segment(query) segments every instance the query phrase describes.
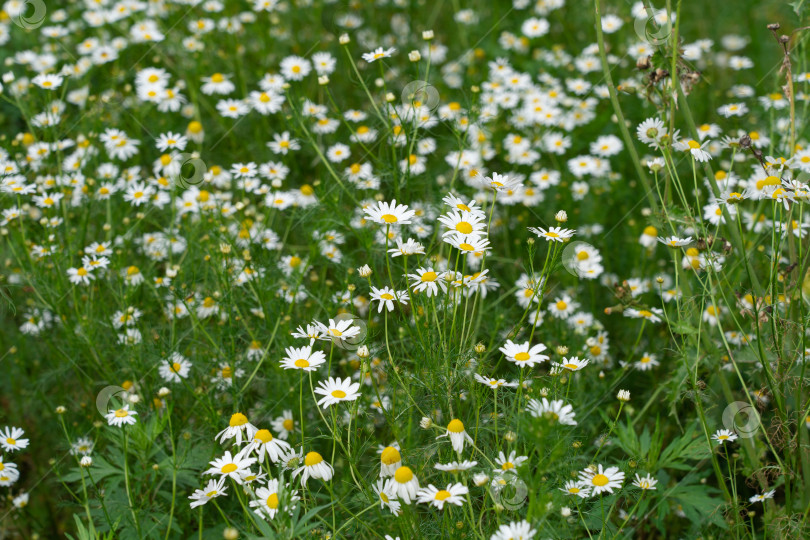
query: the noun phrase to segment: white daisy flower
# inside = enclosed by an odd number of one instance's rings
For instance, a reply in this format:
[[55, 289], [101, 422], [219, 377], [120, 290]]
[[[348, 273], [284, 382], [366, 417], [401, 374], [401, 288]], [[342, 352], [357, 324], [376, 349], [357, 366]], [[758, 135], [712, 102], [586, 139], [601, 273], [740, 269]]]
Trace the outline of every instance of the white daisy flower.
[[349, 378], [342, 379], [329, 377], [326, 382], [322, 381], [318, 382], [318, 388], [313, 389], [315, 393], [324, 396], [316, 404], [322, 405], [324, 409], [331, 405], [346, 401], [355, 401], [360, 395], [359, 391], [360, 383], [352, 383]]
[[327, 462], [323, 458], [319, 453], [312, 451], [307, 453], [304, 459], [304, 465], [294, 470], [292, 477], [295, 478], [301, 473], [301, 484], [306, 485], [307, 481], [310, 477], [316, 479], [321, 479], [326, 482], [330, 480], [334, 473], [333, 467]]
[[405, 466], [401, 466], [396, 471], [393, 478], [390, 482], [391, 488], [396, 494], [397, 498], [402, 500], [406, 504], [410, 504], [411, 500], [416, 499], [419, 486], [418, 480], [409, 467]]
[[197, 489], [191, 496], [187, 497], [192, 500], [189, 507], [194, 508], [204, 505], [212, 499], [227, 494], [227, 488], [225, 485], [225, 478], [224, 476], [218, 479], [210, 479], [204, 489]]
[[453, 419], [447, 426], [445, 433], [436, 438], [449, 437], [453, 448], [459, 455], [463, 450], [465, 442], [473, 443], [473, 440], [465, 430], [464, 424], [458, 419]]
[[286, 441], [274, 437], [270, 431], [266, 429], [259, 429], [254, 435], [252, 440], [245, 448], [244, 452], [248, 454], [252, 452], [257, 456], [259, 463], [263, 463], [266, 454], [272, 463], [278, 462], [282, 455], [290, 451], [291, 447]]
[[109, 411], [105, 416], [109, 426], [121, 427], [124, 425], [132, 425], [136, 423], [136, 418], [137, 412], [129, 410], [129, 404], [123, 405], [123, 407], [113, 411]]
[[445, 489], [438, 489], [432, 484], [425, 488], [421, 488], [417, 493], [417, 502], [431, 504], [442, 510], [445, 504], [453, 504], [459, 506], [463, 505], [465, 500], [464, 497], [469, 491], [467, 487], [459, 483], [447, 485]]
[[248, 419], [244, 414], [237, 412], [232, 415], [229, 421], [229, 426], [217, 434], [215, 439], [222, 443], [229, 439], [236, 438], [236, 444], [242, 445], [243, 435], [246, 440], [251, 440], [254, 436], [258, 429], [248, 421]]
[[210, 462], [211, 467], [202, 474], [211, 475], [220, 475], [223, 480], [226, 477], [230, 477], [239, 484], [243, 484], [244, 478], [249, 472], [249, 467], [257, 461], [256, 458], [248, 457], [242, 452], [232, 455], [230, 451], [226, 451], [223, 456]]
[[712, 439], [716, 441], [721, 445], [727, 442], [732, 442], [738, 438], [738, 435], [733, 431], [725, 429], [720, 429], [713, 434]]
[[527, 411], [534, 417], [548, 417], [560, 424], [565, 425], [577, 425], [572, 405], [565, 404], [563, 400], [553, 400], [549, 402], [546, 398], [542, 398], [542, 402], [535, 399], [530, 399], [527, 405]]
[[636, 472], [635, 476], [635, 480], [632, 485], [639, 488], [643, 490], [656, 490], [656, 485], [658, 480], [652, 477], [649, 473], [644, 477], [639, 476]]
[[611, 467], [604, 469], [600, 463], [596, 469], [587, 468], [579, 473], [579, 479], [581, 483], [590, 487], [593, 495], [598, 495], [604, 492], [612, 494], [614, 489], [620, 489], [626, 475], [616, 467]]

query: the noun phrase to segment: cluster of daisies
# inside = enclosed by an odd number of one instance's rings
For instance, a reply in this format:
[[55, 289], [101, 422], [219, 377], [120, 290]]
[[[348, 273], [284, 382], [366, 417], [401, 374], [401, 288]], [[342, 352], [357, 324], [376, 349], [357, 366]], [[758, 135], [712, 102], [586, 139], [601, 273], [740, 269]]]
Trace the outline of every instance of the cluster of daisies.
[[[305, 456], [300, 452], [295, 452], [283, 438], [274, 436], [270, 430], [256, 428], [243, 413], [236, 413], [231, 416], [228, 427], [217, 435], [217, 440], [230, 448], [222, 456], [211, 461], [211, 467], [203, 473], [211, 478], [203, 489], [198, 489], [190, 496], [192, 508], [200, 507], [216, 497], [226, 496], [229, 486], [225, 483], [229, 478], [252, 497], [249, 505], [258, 516], [271, 520], [280, 511], [292, 511], [300, 497], [281, 476], [272, 479], [269, 466], [280, 464], [283, 470], [293, 470], [292, 477], [301, 476], [301, 481], [304, 485], [310, 477], [327, 481], [333, 476], [333, 468], [316, 452], [310, 452]], [[281, 433], [287, 434], [287, 430], [282, 429]]]
[[[735, 130], [718, 140], [713, 140], [708, 137], [719, 137], [723, 130], [716, 124], [704, 124], [698, 127], [700, 141], [681, 137], [679, 133], [670, 134], [663, 121], [657, 118], [649, 118], [637, 126], [637, 135], [640, 141], [661, 152], [660, 156], [646, 158], [647, 167], [656, 174], [670, 166], [673, 158], [665, 153], [666, 142], [671, 142], [673, 148], [696, 162], [706, 162], [715, 158], [732, 158], [722, 163], [712, 179], [703, 180], [702, 189], [706, 191], [700, 217], [706, 226], [733, 225], [740, 219], [746, 230], [756, 234], [774, 232], [784, 238], [791, 236], [802, 239], [806, 236], [810, 223], [805, 223], [802, 215], [798, 216], [764, 212], [761, 206], [753, 209], [754, 204], [745, 204], [746, 200], [754, 202], [769, 201], [787, 212], [793, 204], [806, 202], [810, 197], [810, 187], [804, 178], [810, 171], [810, 147], [804, 142], [798, 142], [790, 149], [783, 139], [780, 148], [784, 154], [780, 155], [774, 152], [774, 145], [770, 138], [757, 131]], [[687, 228], [678, 236], [672, 236], [659, 240], [669, 247], [686, 248], [682, 267], [691, 270], [704, 270], [710, 265], [717, 271], [722, 269], [725, 257], [717, 255], [711, 256], [694, 249], [692, 238], [699, 230]]]
[[[518, 212], [531, 213], [549, 200], [570, 199], [572, 212], [623, 185], [626, 142], [599, 125], [609, 93], [596, 43], [572, 50], [552, 44], [550, 19], [566, 0], [512, 0], [520, 23], [495, 35], [504, 56], [488, 59], [482, 48], [455, 55], [454, 38], [423, 31], [416, 46], [407, 13], [396, 12], [385, 35], [369, 27], [360, 10], [344, 13], [328, 2], [324, 23], [338, 38], [303, 51], [283, 23], [290, 6], [275, 0], [255, 0], [233, 10], [218, 0], [159, 2], [97, 0], [47, 12], [47, 24], [34, 32], [38, 46], [6, 58], [0, 91], [10, 103], [25, 104], [26, 129], [0, 150], [0, 226], [15, 250], [16, 264], [54, 272], [75, 291], [122, 290], [122, 301], [99, 306], [117, 344], [137, 352], [153, 334], [152, 321], [193, 328], [228, 323], [235, 310], [222, 291], [235, 291], [256, 321], [269, 318], [255, 288], [260, 283], [292, 309], [310, 303], [381, 319], [458, 309], [500, 293], [502, 264], [492, 254], [497, 233], [511, 234]], [[706, 244], [707, 235], [723, 226], [786, 244], [805, 238], [810, 225], [796, 208], [809, 200], [810, 144], [803, 137], [787, 145], [792, 102], [807, 105], [810, 73], [794, 73], [795, 92], [758, 95], [759, 88], [737, 83], [690, 137], [654, 115], [637, 125], [635, 138], [650, 149], [642, 161], [657, 181], [684, 163], [720, 168], [675, 193], [688, 211], [694, 194], [699, 203], [692, 219], [631, 230], [647, 259], [674, 260], [690, 279], [717, 275], [738, 258]], [[561, 210], [552, 223], [527, 228], [545, 246], [549, 268], [558, 260], [577, 281], [562, 289], [537, 267], [523, 271], [505, 297], [522, 310], [530, 332], [497, 336], [497, 350], [515, 377], [468, 362], [460, 374], [495, 391], [533, 392], [524, 409], [533, 420], [545, 419], [568, 429], [583, 421], [568, 393], [573, 381], [614, 367], [610, 339], [584, 291], [598, 283], [621, 299], [604, 313], [636, 320], [640, 327], [667, 323], [667, 305], [681, 306], [685, 292], [678, 268], [669, 273], [640, 266], [633, 275], [616, 276], [598, 248], [573, 238], [602, 238], [603, 228], [598, 222], [567, 229], [568, 214]], [[369, 408], [378, 427], [392, 410], [397, 390], [376, 351], [363, 344], [366, 328], [354, 319], [339, 318], [302, 324], [291, 335], [302, 343], [278, 351], [253, 338], [232, 358], [204, 361], [189, 351], [162, 353], [139, 383], [125, 383], [125, 403], [104, 415], [109, 426], [126, 429], [138, 422], [139, 391], [152, 376], [172, 388], [193, 382], [221, 397], [269, 356], [279, 358], [273, 377], [285, 371], [310, 382], [309, 412], [317, 413], [335, 440], [338, 420], [328, 422], [324, 409], [349, 425]], [[286, 410], [261, 430], [237, 412], [215, 439], [225, 448], [204, 473], [207, 483], [190, 496], [192, 509], [241, 489], [256, 514], [269, 520], [304, 503], [309, 480], [331, 481], [337, 472], [305, 437], [304, 420]], [[433, 464], [437, 475], [453, 474], [453, 481], [430, 481], [397, 443], [379, 447], [379, 473], [373, 486], [361, 486], [350, 463], [344, 474], [396, 516], [414, 502], [441, 510], [471, 501], [470, 488], [507, 484], [529, 457], [511, 448], [477, 448], [459, 417], [442, 427], [426, 416], [420, 425], [450, 444], [457, 460]], [[638, 22], [675, 23], [675, 16], [636, 1], [627, 14], [607, 13], [602, 18], [611, 70], [631, 73], [616, 82], [625, 94], [645, 97], [661, 109], [663, 93], [650, 92], [649, 58], [656, 48], [637, 33]], [[719, 348], [740, 351], [758, 339], [756, 332], [731, 327], [738, 314], [753, 319], [765, 309], [785, 313], [794, 298], [743, 293], [733, 306], [705, 303], [699, 315]], [[752, 69], [747, 36], [726, 35], [717, 46], [712, 40], [683, 41], [682, 58], [699, 71], [711, 66], [740, 73]], [[223, 66], [212, 53], [224, 44], [257, 34], [294, 45], [297, 54], [264, 57], [253, 72], [238, 64]], [[388, 64], [406, 58], [409, 62], [451, 91], [469, 87], [466, 73], [477, 72], [474, 106], [423, 91], [397, 96], [399, 71]], [[51, 330], [74, 329], [74, 312], [57, 305], [30, 305], [20, 314], [19, 332], [48, 339]], [[559, 489], [582, 499], [623, 488], [625, 472], [597, 463]], [[360, 236], [385, 249], [385, 273], [364, 263], [356, 272], [369, 288], [361, 294], [355, 284], [335, 286], [331, 276], [353, 266]], [[7, 428], [1, 435], [0, 486], [9, 487], [19, 479], [18, 467], [7, 459], [28, 444], [20, 428]], [[639, 334], [639, 343], [618, 365], [654, 375], [666, 356]], [[188, 262], [201, 242], [222, 286], [217, 290], [202, 288]], [[27, 3], [6, 0], [0, 20], [0, 45], [6, 45]], [[537, 533], [527, 521], [502, 524], [491, 539], [531, 538]], [[139, 66], [98, 91], [94, 81], [133, 54]], [[356, 203], [341, 220], [319, 221], [337, 192]], [[347, 72], [362, 93], [363, 107], [351, 108], [336, 91]], [[441, 200], [410, 200], [408, 185], [441, 185]], [[473, 8], [456, 10], [452, 17], [462, 30], [482, 22]], [[94, 442], [81, 437], [70, 448], [89, 468]], [[724, 450], [739, 437], [734, 430], [720, 429], [711, 438]], [[636, 474], [634, 487], [655, 490], [657, 478]], [[554, 388], [538, 387], [538, 367], [546, 364]], [[180, 12], [175, 39], [167, 40], [165, 20]], [[32, 285], [21, 270], [11, 269], [9, 284]], [[737, 122], [764, 111], [759, 123], [742, 129]], [[750, 397], [763, 406], [770, 398], [765, 390], [753, 390]], [[75, 214], [89, 216], [80, 237], [76, 233]], [[165, 47], [176, 63], [148, 53]], [[374, 7], [398, 9], [403, 3], [380, 0]], [[342, 350], [357, 350], [358, 361], [341, 358]], [[103, 127], [82, 125], [84, 118], [100, 119]], [[786, 252], [771, 250], [773, 261], [787, 260]], [[566, 346], [546, 347], [555, 333]], [[12, 500], [22, 507], [29, 497], [23, 492]], [[523, 67], [527, 57], [547, 68]], [[240, 45], [240, 59], [256, 52]], [[773, 489], [749, 501], [773, 498]], [[348, 364], [355, 372], [334, 376]], [[339, 45], [340, 54], [320, 49]], [[171, 391], [159, 389], [157, 403]], [[327, 279], [311, 277], [322, 268]]]
[[[20, 478], [20, 471], [17, 464], [10, 460], [14, 454], [28, 447], [30, 439], [24, 438], [25, 431], [19, 427], [7, 426], [0, 433], [0, 448], [2, 448], [2, 454], [0, 454], [0, 487], [12, 489], [14, 485]], [[8, 494], [15, 508], [20, 509], [26, 506], [29, 500], [29, 493], [20, 490], [16, 495]]]

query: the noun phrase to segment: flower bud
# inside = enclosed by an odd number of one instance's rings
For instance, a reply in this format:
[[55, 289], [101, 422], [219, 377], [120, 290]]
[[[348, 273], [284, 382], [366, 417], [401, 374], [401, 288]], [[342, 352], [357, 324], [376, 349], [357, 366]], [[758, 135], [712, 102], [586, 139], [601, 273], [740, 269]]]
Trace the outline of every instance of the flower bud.
[[473, 481], [476, 486], [479, 487], [486, 485], [490, 481], [489, 476], [483, 473], [477, 473], [473, 475]]

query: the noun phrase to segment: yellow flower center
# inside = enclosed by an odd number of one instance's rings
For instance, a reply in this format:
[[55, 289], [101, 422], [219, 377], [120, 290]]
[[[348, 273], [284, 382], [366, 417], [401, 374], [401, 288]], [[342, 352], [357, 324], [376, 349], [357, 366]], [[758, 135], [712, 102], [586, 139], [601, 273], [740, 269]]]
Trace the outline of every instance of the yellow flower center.
[[234, 413], [231, 418], [229, 424], [232, 427], [237, 427], [242, 426], [248, 423], [248, 419], [244, 414], [240, 413]]
[[447, 429], [448, 431], [454, 433], [460, 433], [464, 432], [464, 426], [462, 422], [458, 419], [454, 419], [448, 424]]
[[305, 466], [313, 466], [318, 464], [322, 462], [323, 460], [322, 456], [316, 452], [310, 452], [305, 456], [305, 460], [304, 462]]
[[127, 411], [124, 409], [119, 409], [115, 411], [115, 417], [119, 418], [123, 418], [128, 416], [128, 411]]
[[456, 230], [461, 233], [467, 235], [465, 234], [470, 234], [473, 230], [473, 228], [471, 224], [467, 222], [459, 222], [455, 227]]
[[381, 455], [381, 463], [388, 465], [392, 465], [397, 462], [401, 461], [401, 455], [399, 451], [395, 448], [389, 446], [384, 449]]
[[260, 429], [262, 430], [257, 431], [253, 439], [263, 442], [261, 443], [267, 443], [273, 440], [273, 437], [269, 430], [265, 429]]
[[596, 486], [597, 486], [601, 487], [606, 485], [610, 482], [609, 481], [608, 477], [603, 474], [596, 474], [592, 479], [592, 483]]
[[444, 500], [448, 499], [451, 495], [451, 493], [446, 490], [441, 490], [437, 492], [435, 496], [435, 500], [443, 501]]
[[413, 474], [410, 468], [406, 466], [402, 466], [396, 470], [394, 477], [395, 481], [401, 484], [405, 484], [413, 479]]
[[271, 509], [277, 509], [279, 505], [279, 501], [278, 496], [275, 492], [268, 497], [266, 501], [266, 505]]
[[225, 474], [231, 473], [237, 470], [237, 465], [232, 463], [230, 463], [225, 465], [221, 468], [221, 472]]
[[338, 399], [342, 399], [346, 397], [346, 392], [342, 390], [335, 390], [331, 392], [332, 396]]
[[516, 354], [515, 353], [514, 357], [516, 361], [526, 361], [530, 359], [530, 354], [527, 352], [520, 352]]
[[297, 359], [294, 363], [295, 366], [299, 368], [305, 368], [310, 366], [310, 363], [305, 359]]
[[437, 273], [432, 271], [429, 271], [422, 274], [421, 279], [422, 282], [432, 282], [436, 280], [438, 276], [437, 277]]

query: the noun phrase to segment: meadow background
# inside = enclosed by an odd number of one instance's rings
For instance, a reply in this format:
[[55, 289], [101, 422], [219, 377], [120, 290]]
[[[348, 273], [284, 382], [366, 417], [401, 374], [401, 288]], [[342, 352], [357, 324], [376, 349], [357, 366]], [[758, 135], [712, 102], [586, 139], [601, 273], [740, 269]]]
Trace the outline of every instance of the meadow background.
[[[9, 0], [0, 11], [0, 212], [0, 432], [4, 469], [0, 469], [0, 538], [687, 538], [800, 538], [810, 534], [810, 396], [805, 368], [807, 324], [807, 221], [809, 61], [806, 2], [655, 2], [646, 13], [641, 2], [601, 2], [600, 12], [622, 23], [598, 37], [594, 1], [499, 1], [65, 1]], [[256, 435], [251, 425], [285, 441], [277, 458], [250, 464], [251, 474], [221, 478], [227, 493], [207, 499], [226, 451], [229, 460]], [[478, 218], [476, 229], [491, 247], [466, 252], [437, 218], [455, 211]], [[358, 382], [358, 398], [321, 407], [316, 389], [331, 376]], [[410, 224], [392, 226], [364, 211], [393, 200], [415, 212]], [[416, 269], [433, 268], [447, 283], [435, 297], [414, 291]], [[394, 472], [406, 465], [425, 491], [425, 502], [407, 502]], [[506, 342], [546, 345], [535, 366], [519, 367]], [[312, 373], [281, 364], [307, 346], [325, 361]], [[651, 117], [662, 121], [656, 145], [639, 140], [636, 127]], [[560, 226], [577, 232], [564, 243], [527, 229]], [[297, 80], [316, 53], [330, 53], [324, 80], [314, 67]], [[411, 238], [423, 249], [394, 257], [387, 252]], [[327, 480], [308, 458], [315, 451], [335, 473]], [[374, 292], [387, 286], [398, 291], [389, 311]], [[132, 425], [110, 425], [121, 410], [137, 412]], [[720, 114], [719, 108], [742, 102], [749, 110], [740, 116]], [[699, 162], [687, 141], [697, 139], [712, 159]], [[492, 189], [495, 172], [523, 185]], [[552, 118], [521, 118], [535, 104]], [[369, 62], [362, 56], [379, 48], [395, 50]], [[224, 80], [234, 84], [220, 93], [203, 87]], [[606, 491], [593, 478], [613, 468]], [[470, 437], [458, 448], [455, 419]], [[689, 238], [673, 249], [656, 238]], [[533, 36], [524, 25], [531, 19], [545, 29]], [[732, 56], [750, 59], [750, 66], [729, 65]], [[346, 341], [328, 329], [358, 332]], [[715, 198], [725, 223], [713, 222]], [[467, 209], [443, 201], [452, 192]], [[101, 268], [82, 260], [106, 256]], [[739, 140], [754, 133], [753, 151]], [[90, 279], [70, 281], [82, 267]], [[118, 154], [122, 137], [134, 149]], [[445, 488], [451, 502], [435, 504]], [[552, 142], [568, 137], [559, 154]]]

